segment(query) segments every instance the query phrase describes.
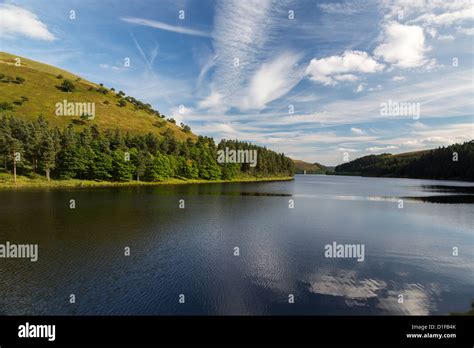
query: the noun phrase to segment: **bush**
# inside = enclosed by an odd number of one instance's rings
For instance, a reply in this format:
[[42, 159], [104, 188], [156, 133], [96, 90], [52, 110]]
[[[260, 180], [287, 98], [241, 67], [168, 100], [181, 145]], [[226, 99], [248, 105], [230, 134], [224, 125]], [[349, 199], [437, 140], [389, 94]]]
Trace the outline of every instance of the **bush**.
[[70, 80], [64, 79], [60, 87], [63, 91], [68, 92], [73, 92], [75, 90], [75, 86]]
[[121, 99], [119, 100], [117, 105], [121, 107], [125, 107], [126, 105], [126, 101], [123, 99]]
[[96, 91], [105, 95], [106, 94], [108, 93], [108, 89], [105, 88], [101, 86], [102, 87], [97, 88]]
[[10, 103], [6, 102], [0, 102], [0, 111], [2, 111], [13, 110], [13, 106]]
[[58, 79], [63, 79], [63, 76], [60, 74], [59, 74], [55, 77]]

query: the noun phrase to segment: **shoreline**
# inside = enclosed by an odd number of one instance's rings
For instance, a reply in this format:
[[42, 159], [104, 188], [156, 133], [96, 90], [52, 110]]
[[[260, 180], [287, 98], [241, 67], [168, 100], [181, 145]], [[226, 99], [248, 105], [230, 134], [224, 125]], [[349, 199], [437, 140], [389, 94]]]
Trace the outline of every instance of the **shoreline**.
[[[316, 175], [339, 176], [350, 177], [373, 178], [377, 178], [398, 179], [402, 179], [421, 180], [425, 180], [448, 181], [454, 181], [461, 182], [474, 183], [474, 180], [463, 179], [459, 178], [426, 178], [414, 177], [390, 176], [386, 176], [364, 175], [359, 174], [361, 173], [354, 174], [350, 174], [346, 172], [342, 172], [340, 173], [331, 173], [311, 174], [305, 174], [307, 175]], [[295, 175], [299, 175], [303, 176], [304, 174], [295, 173]]]
[[254, 178], [256, 177], [239, 177], [229, 180], [222, 180], [186, 179], [172, 178], [154, 182], [135, 181], [133, 180], [125, 182], [100, 181], [90, 180], [71, 179], [61, 180], [52, 180], [48, 182], [45, 178], [30, 178], [22, 176], [18, 176], [16, 186], [13, 180], [13, 175], [2, 173], [0, 175], [0, 190], [30, 189], [31, 188], [45, 189], [56, 188], [94, 188], [117, 187], [134, 187], [151, 186], [174, 185], [210, 184], [221, 183], [241, 183], [264, 182], [287, 181], [294, 180], [294, 176], [268, 177]]

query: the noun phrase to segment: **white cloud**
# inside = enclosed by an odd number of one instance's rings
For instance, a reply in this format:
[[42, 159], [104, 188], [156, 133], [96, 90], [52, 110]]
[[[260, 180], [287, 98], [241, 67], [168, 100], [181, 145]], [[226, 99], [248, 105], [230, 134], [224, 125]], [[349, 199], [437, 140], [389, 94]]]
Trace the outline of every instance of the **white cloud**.
[[474, 28], [464, 28], [459, 27], [457, 28], [457, 32], [459, 32], [459, 33], [471, 36], [474, 35]]
[[382, 58], [387, 62], [392, 64], [397, 67], [402, 68], [413, 68], [421, 66], [427, 63], [427, 59], [425, 57], [425, 52], [429, 49], [425, 47], [425, 38], [422, 27], [416, 26], [411, 26], [405, 25], [395, 22], [388, 22], [384, 28], [384, 36], [383, 43], [377, 47], [374, 51], [375, 56]]
[[55, 36], [49, 31], [46, 24], [40, 21], [36, 15], [30, 11], [21, 7], [7, 4], [0, 4], [0, 37], [14, 37], [17, 35], [25, 36], [34, 39], [49, 41], [55, 40]]
[[417, 121], [408, 125], [414, 129], [419, 130], [426, 129], [427, 127], [426, 125], [421, 122]]
[[290, 90], [301, 80], [303, 73], [298, 71], [296, 66], [299, 59], [298, 55], [290, 53], [284, 53], [275, 59], [267, 63], [262, 64], [258, 71], [254, 75], [251, 80], [247, 93], [248, 93], [241, 106], [242, 109], [261, 109], [269, 102], [276, 99], [285, 94]]
[[[250, 1], [234, 1], [217, 2], [214, 20], [214, 27], [212, 35], [214, 53], [217, 57], [212, 78], [212, 83], [215, 93], [222, 95], [222, 103], [228, 108], [241, 102], [241, 94], [248, 84], [249, 77], [253, 76], [261, 62], [265, 60], [264, 53], [264, 48], [272, 32], [274, 25], [271, 14], [273, 4], [268, 0], [260, 1], [256, 0]], [[235, 59], [238, 59], [238, 66], [234, 65]]]
[[351, 130], [352, 133], [358, 135], [364, 135], [365, 133], [362, 129], [354, 127], [352, 127]]
[[369, 92], [378, 91], [382, 90], [382, 86], [379, 84], [374, 87], [372, 87], [368, 89]]
[[358, 13], [365, 9], [369, 5], [365, 2], [345, 2], [341, 3], [323, 3], [318, 5], [323, 12], [335, 14], [350, 15], [354, 15], [352, 14]]
[[359, 93], [365, 90], [366, 86], [366, 84], [364, 83], [362, 83], [358, 85], [356, 89], [356, 93]]
[[335, 85], [339, 81], [354, 81], [358, 78], [351, 73], [374, 73], [382, 70], [384, 66], [376, 61], [365, 52], [359, 51], [346, 51], [340, 56], [332, 56], [319, 59], [313, 58], [307, 68], [306, 73], [313, 81], [327, 85]]
[[379, 147], [378, 146], [370, 147], [369, 147], [364, 150], [371, 152], [383, 152], [389, 150], [394, 150], [399, 148], [397, 146], [389, 145], [391, 146]]
[[181, 106], [175, 106], [170, 109], [170, 113], [171, 117], [175, 120], [178, 125], [183, 122], [185, 121], [185, 117], [190, 115], [191, 114], [193, 110], [183, 105], [179, 105]]
[[413, 20], [409, 21], [409, 23], [423, 23], [429, 25], [437, 25], [442, 26], [440, 25], [447, 26], [452, 25], [453, 23], [469, 19], [474, 19], [474, 7], [469, 7], [458, 11], [441, 13], [437, 15], [432, 13], [426, 13]]
[[441, 40], [451, 41], [455, 39], [453, 35], [440, 35], [439, 34], [438, 39]]
[[339, 147], [338, 149], [337, 147], [337, 151], [344, 152], [358, 152], [358, 150], [350, 148]]
[[435, 37], [439, 34], [438, 33], [436, 29], [434, 28], [427, 28], [426, 31], [430, 36], [434, 38]]
[[275, 47], [280, 41], [277, 33], [281, 25], [281, 15], [286, 14], [288, 10], [283, 5], [277, 4], [270, 0], [255, 0], [247, 1], [232, 0], [217, 3], [214, 20], [214, 28], [212, 34], [213, 58], [212, 63], [212, 76], [210, 72], [211, 66], [204, 67], [202, 75], [206, 74], [210, 75], [210, 94], [198, 104], [200, 108], [211, 108], [215, 110], [226, 111], [233, 107], [241, 110], [262, 109], [270, 102], [284, 95], [292, 89], [304, 76], [303, 69], [297, 64], [301, 56]]
[[471, 73], [469, 68], [464, 70], [453, 70], [444, 74], [442, 80], [435, 74], [430, 74], [426, 79], [408, 84], [398, 84], [387, 90], [379, 89], [354, 100], [341, 99], [321, 105], [317, 110], [319, 114], [319, 121], [326, 124], [352, 124], [356, 121], [358, 122], [380, 118], [380, 103], [389, 100], [417, 102], [421, 104], [421, 117], [445, 117], [471, 114], [469, 110], [473, 110], [474, 104], [472, 94]]
[[126, 69], [126, 68], [118, 66], [106, 64], [99, 64], [99, 67], [102, 69], [110, 69], [116, 71], [125, 71]]
[[223, 95], [218, 92], [214, 91], [212, 91], [208, 97], [198, 103], [199, 108], [208, 109], [215, 109], [213, 110], [219, 109], [222, 105], [223, 99]]
[[334, 78], [335, 80], [340, 81], [344, 81], [353, 82], [358, 80], [359, 78], [358, 76], [351, 74], [343, 74], [341, 75], [335, 75]]
[[146, 26], [158, 29], [177, 33], [182, 34], [197, 36], [206, 37], [210, 37], [210, 34], [200, 30], [185, 28], [186, 27], [176, 26], [170, 25], [162, 22], [151, 20], [141, 18], [131, 17], [124, 17], [120, 19], [125, 22], [139, 25]]
[[407, 77], [398, 75], [396, 76], [395, 76], [391, 79], [394, 81], [404, 81], [407, 79], [405, 78]]

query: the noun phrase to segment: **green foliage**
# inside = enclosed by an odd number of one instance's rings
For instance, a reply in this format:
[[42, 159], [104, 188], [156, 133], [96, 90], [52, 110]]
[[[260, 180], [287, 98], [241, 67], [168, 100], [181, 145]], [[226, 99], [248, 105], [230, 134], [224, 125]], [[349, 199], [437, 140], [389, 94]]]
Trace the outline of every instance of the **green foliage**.
[[[0, 125], [0, 159], [5, 171], [12, 170], [13, 152], [21, 152], [22, 160], [17, 165], [18, 174], [28, 175], [37, 171], [57, 179], [112, 180], [119, 182], [132, 180], [149, 181], [159, 181], [171, 178], [204, 179], [206, 180], [231, 179], [239, 175], [272, 176], [293, 175], [292, 160], [281, 154], [248, 143], [222, 140], [217, 147], [212, 138], [200, 136], [195, 143], [191, 138], [184, 142], [177, 141], [171, 130], [167, 129], [161, 139], [152, 133], [132, 136], [128, 133], [124, 136], [118, 129], [101, 132], [97, 126], [86, 123], [78, 130], [71, 124], [62, 130], [50, 127], [45, 118], [41, 116], [36, 121], [25, 121], [12, 117], [3, 116]], [[258, 166], [251, 168], [248, 163], [217, 163], [217, 149], [227, 147], [238, 149], [252, 149], [258, 152]]]
[[75, 86], [70, 80], [66, 79], [64, 79], [60, 87], [61, 90], [67, 92], [73, 92], [75, 90]]
[[180, 124], [182, 130], [186, 133], [190, 133], [191, 131], [191, 130], [190, 126], [186, 125], [183, 123]]
[[365, 156], [350, 162], [340, 165], [335, 168], [335, 173], [369, 176], [405, 177], [412, 178], [474, 180], [474, 141], [470, 141], [462, 144], [457, 144], [428, 151], [419, 152], [396, 155], [386, 154]]
[[130, 158], [130, 154], [120, 149], [112, 151], [112, 178], [116, 181], [126, 181], [131, 180], [136, 169], [133, 163]]
[[0, 82], [7, 83], [21, 84], [25, 82], [26, 81], [23, 77], [17, 76], [14, 78], [11, 76], [0, 73]]
[[6, 111], [13, 110], [13, 105], [9, 104], [11, 103], [5, 102], [0, 102], [0, 111]]
[[100, 86], [100, 87], [97, 88], [96, 91], [105, 95], [106, 94], [107, 94], [109, 90], [107, 88], [103, 87], [102, 83]]

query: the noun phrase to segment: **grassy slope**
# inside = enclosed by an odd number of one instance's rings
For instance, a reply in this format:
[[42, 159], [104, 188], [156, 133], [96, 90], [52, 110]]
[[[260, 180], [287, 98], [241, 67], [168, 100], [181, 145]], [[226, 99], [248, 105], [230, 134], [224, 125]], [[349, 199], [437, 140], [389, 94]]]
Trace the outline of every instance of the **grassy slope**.
[[[110, 91], [105, 95], [94, 90], [88, 91], [89, 87], [98, 88], [97, 84], [85, 80], [77, 81], [78, 76], [58, 68], [21, 57], [21, 67], [14, 66], [16, 56], [0, 51], [0, 73], [13, 77], [20, 76], [26, 80], [23, 84], [5, 83], [0, 83], [0, 102], [13, 102], [23, 96], [27, 97], [30, 101], [24, 102], [22, 106], [15, 105], [12, 114], [16, 117], [32, 120], [42, 113], [53, 126], [63, 127], [71, 123], [72, 118], [79, 119], [79, 117], [59, 117], [55, 115], [55, 104], [65, 99], [69, 102], [95, 102], [96, 116], [94, 120], [89, 121], [89, 123], [98, 125], [101, 129], [118, 128], [124, 132], [128, 131], [132, 134], [144, 134], [151, 132], [159, 136], [168, 128], [172, 129], [177, 139], [184, 140], [190, 137], [195, 139], [195, 135], [182, 132], [179, 127], [168, 122], [158, 127], [153, 124], [161, 119], [135, 107], [129, 103], [124, 107], [117, 106], [118, 99], [114, 91]], [[63, 92], [55, 87], [61, 84], [63, 80], [55, 78], [59, 74], [63, 75], [65, 79], [70, 79], [77, 88], [73, 93]], [[104, 104], [105, 100], [109, 101], [108, 105]], [[141, 96], [134, 96], [139, 100]], [[81, 127], [79, 124], [74, 127]]]

